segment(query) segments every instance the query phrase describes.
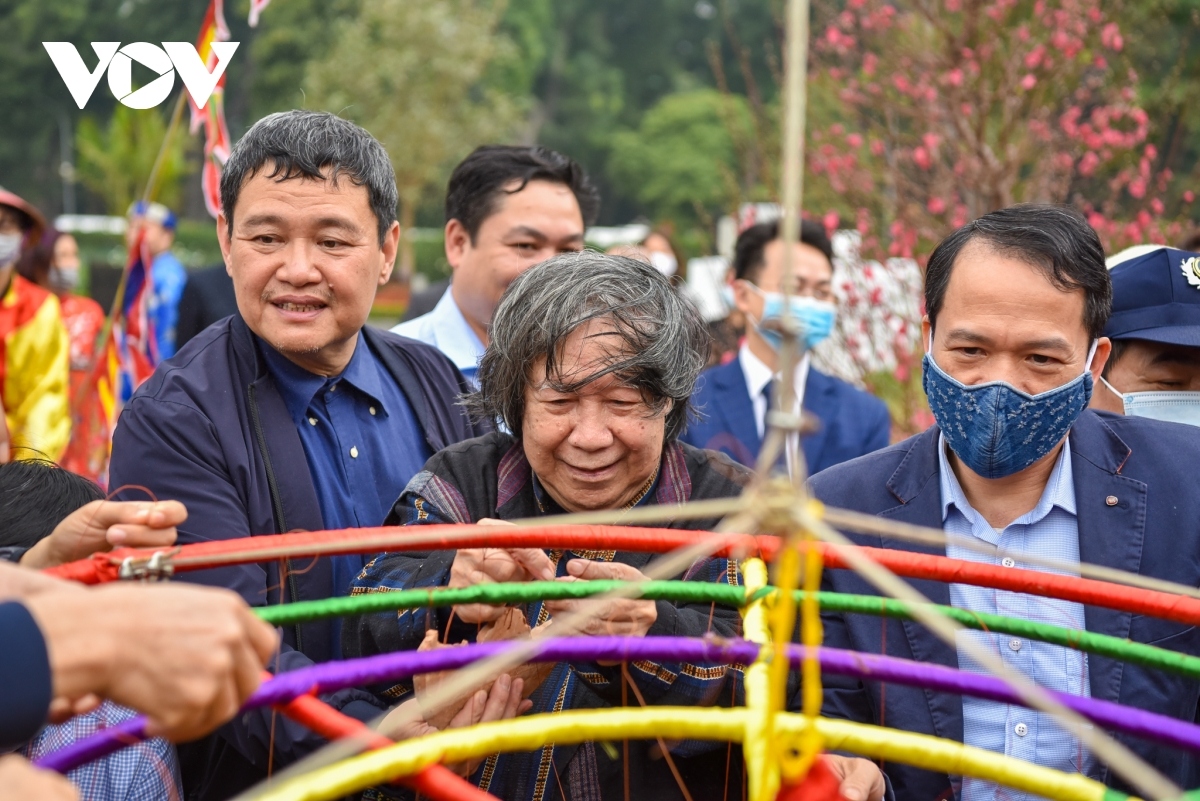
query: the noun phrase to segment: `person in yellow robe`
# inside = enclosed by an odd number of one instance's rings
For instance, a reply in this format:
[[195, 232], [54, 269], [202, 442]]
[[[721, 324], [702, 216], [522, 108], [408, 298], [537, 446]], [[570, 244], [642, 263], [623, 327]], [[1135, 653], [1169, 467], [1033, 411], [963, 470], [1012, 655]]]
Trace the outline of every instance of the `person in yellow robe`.
[[0, 432], [0, 461], [28, 458], [60, 459], [69, 439], [71, 427], [68, 393], [69, 361], [69, 342], [57, 298], [53, 294], [16, 274], [15, 264], [23, 248], [38, 243], [45, 223], [36, 208], [17, 196], [0, 188], [0, 399], [4, 414], [4, 430]]

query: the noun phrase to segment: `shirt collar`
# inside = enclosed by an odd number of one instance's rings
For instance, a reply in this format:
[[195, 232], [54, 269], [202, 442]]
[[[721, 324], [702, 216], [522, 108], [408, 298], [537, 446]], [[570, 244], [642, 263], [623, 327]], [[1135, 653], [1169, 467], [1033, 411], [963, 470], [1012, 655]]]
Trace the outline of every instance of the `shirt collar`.
[[440, 300], [428, 315], [436, 330], [437, 346], [460, 370], [475, 370], [485, 351], [485, 346], [466, 320], [453, 297], [451, 288], [447, 288]]
[[377, 362], [360, 330], [351, 360], [341, 374], [327, 378], [310, 372], [297, 365], [260, 338], [263, 354], [269, 370], [276, 382], [289, 413], [298, 426], [304, 421], [314, 398], [326, 385], [337, 382], [347, 384], [367, 396], [387, 412], [382, 400], [383, 392]]
[[[774, 372], [752, 352], [747, 344], [743, 343], [739, 349], [739, 360], [751, 399], [758, 397], [773, 379], [777, 377], [778, 373]], [[795, 376], [795, 386], [797, 397], [802, 399], [805, 382], [809, 368], [810, 356], [806, 351], [799, 364]]]
[[[1056, 506], [1072, 516], [1076, 516], [1076, 501], [1074, 489], [1069, 438], [1064, 441], [1058, 458], [1037, 505], [1029, 512], [1014, 520], [1013, 524], [1033, 524], [1039, 522]], [[972, 508], [956, 476], [950, 466], [947, 454], [947, 446], [944, 435], [939, 435], [938, 452], [943, 523], [947, 518], [952, 505], [969, 520], [973, 515], [978, 517], [978, 512]]]

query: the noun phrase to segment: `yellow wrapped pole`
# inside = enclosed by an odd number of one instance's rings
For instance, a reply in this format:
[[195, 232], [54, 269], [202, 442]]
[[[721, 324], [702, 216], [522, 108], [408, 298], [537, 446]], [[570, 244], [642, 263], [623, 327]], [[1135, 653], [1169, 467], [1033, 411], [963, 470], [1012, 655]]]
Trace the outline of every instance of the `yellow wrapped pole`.
[[[773, 704], [772, 663], [777, 660], [783, 664], [786, 680], [787, 659], [774, 660], [774, 639], [771, 631], [766, 598], [759, 598], [743, 608], [743, 626], [745, 638], [760, 645], [758, 657], [747, 669], [744, 677], [746, 712], [743, 746], [750, 801], [774, 801], [780, 786], [777, 746], [773, 734], [773, 721], [776, 710]], [[744, 561], [741, 567], [745, 583], [747, 597], [751, 597], [768, 583], [767, 567], [759, 558], [751, 558]]]

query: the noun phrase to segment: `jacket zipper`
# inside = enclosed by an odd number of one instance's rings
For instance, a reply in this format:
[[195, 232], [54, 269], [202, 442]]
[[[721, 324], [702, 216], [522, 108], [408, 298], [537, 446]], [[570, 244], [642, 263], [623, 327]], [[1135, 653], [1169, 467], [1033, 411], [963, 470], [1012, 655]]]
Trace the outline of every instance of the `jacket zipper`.
[[[256, 398], [256, 388], [252, 383], [248, 388], [248, 396], [249, 408], [258, 445], [265, 467], [269, 491], [277, 524], [277, 533], [286, 533], [287, 529], [284, 510], [277, 483], [261, 423]], [[287, 573], [287, 584], [291, 603], [298, 602], [298, 595], [295, 579], [290, 558], [285, 558], [285, 569]], [[301, 627], [298, 623], [293, 626], [296, 650], [303, 652]]]

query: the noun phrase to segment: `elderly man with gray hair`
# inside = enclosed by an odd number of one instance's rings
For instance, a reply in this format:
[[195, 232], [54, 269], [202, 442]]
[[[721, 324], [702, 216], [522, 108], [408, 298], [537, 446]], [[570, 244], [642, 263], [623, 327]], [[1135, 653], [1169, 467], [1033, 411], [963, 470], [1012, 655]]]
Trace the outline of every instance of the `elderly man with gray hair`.
[[[695, 382], [705, 362], [708, 335], [697, 311], [653, 266], [629, 258], [584, 252], [556, 256], [520, 275], [503, 294], [468, 406], [477, 416], [502, 423], [505, 429], [454, 445], [433, 456], [396, 502], [388, 522], [410, 525], [509, 521], [563, 513], [629, 509], [738, 495], [749, 479], [749, 471], [720, 454], [680, 443]], [[359, 656], [438, 645], [425, 638], [428, 630], [447, 643], [512, 637], [575, 634], [737, 636], [737, 613], [703, 604], [611, 599], [537, 602], [519, 610], [480, 605], [366, 616], [345, 625], [344, 653]], [[622, 799], [633, 786], [638, 798], [686, 798], [672, 774], [676, 770], [694, 799], [741, 797], [741, 757], [720, 746], [653, 742], [632, 742], [626, 751], [591, 743], [492, 756], [474, 778], [498, 798], [536, 801], [561, 798]], [[378, 556], [355, 582], [355, 592], [533, 580], [641, 579], [650, 555], [624, 552], [485, 548]], [[557, 664], [525, 681], [535, 712], [634, 704], [704, 705], [735, 702], [741, 675], [727, 666], [645, 661], [628, 664]], [[702, 559], [677, 579], [737, 584], [737, 566], [725, 559]], [[712, 528], [717, 520], [672, 520], [657, 525], [679, 528]], [[385, 697], [405, 697], [412, 684], [376, 688]]]
[[[431, 346], [365, 326], [376, 290], [391, 277], [399, 236], [395, 174], [385, 149], [367, 131], [332, 114], [291, 110], [260, 119], [236, 144], [224, 169], [216, 234], [235, 290], [239, 313], [209, 327], [163, 364], [125, 406], [114, 435], [110, 482], [122, 499], [153, 497], [183, 501], [190, 516], [177, 530], [180, 544], [296, 531], [379, 526], [394, 499], [433, 452], [479, 433], [454, 402], [469, 387], [452, 362]], [[243, 715], [210, 739], [179, 750], [188, 799], [225, 799], [325, 742], [307, 729], [267, 713]], [[188, 580], [234, 589], [252, 606], [343, 596], [365, 563], [363, 557], [335, 557], [223, 568], [188, 574]], [[340, 656], [339, 621], [320, 621], [284, 627], [282, 650], [272, 669], [285, 672]], [[347, 690], [324, 697], [346, 714], [368, 722], [391, 706], [362, 691]], [[517, 708], [519, 689], [498, 680], [490, 715]]]

